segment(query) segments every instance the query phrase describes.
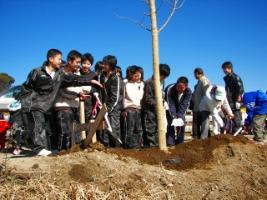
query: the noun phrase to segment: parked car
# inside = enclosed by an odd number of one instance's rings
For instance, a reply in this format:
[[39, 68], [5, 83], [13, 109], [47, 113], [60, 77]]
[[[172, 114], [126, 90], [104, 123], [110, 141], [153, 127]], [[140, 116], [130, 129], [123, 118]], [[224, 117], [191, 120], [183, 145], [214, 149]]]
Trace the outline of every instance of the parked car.
[[19, 85], [20, 86], [15, 86], [7, 90], [0, 93], [0, 119], [6, 119], [8, 121], [10, 114], [9, 116], [10, 109], [10, 105], [12, 105], [16, 103], [18, 101], [15, 99], [15, 95], [18, 94], [21, 90], [21, 86]]

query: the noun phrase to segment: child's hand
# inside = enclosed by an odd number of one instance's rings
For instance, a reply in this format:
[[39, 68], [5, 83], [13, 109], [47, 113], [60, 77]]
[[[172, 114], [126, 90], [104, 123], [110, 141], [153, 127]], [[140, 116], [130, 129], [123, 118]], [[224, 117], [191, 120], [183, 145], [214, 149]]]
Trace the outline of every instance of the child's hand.
[[228, 115], [228, 117], [230, 120], [234, 119], [234, 115]]
[[87, 99], [88, 95], [84, 94], [86, 93], [81, 92], [79, 95], [80, 101], [85, 101]]
[[127, 117], [127, 113], [128, 112], [124, 111], [121, 113], [122, 117]]

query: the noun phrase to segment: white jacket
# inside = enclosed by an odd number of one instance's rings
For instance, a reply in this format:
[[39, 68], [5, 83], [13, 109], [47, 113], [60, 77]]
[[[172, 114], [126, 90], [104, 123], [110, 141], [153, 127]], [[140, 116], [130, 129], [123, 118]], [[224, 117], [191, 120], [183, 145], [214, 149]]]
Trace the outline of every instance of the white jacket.
[[127, 82], [124, 87], [123, 105], [123, 106], [124, 109], [129, 108], [134, 108], [141, 109], [141, 101], [143, 97], [144, 93], [144, 84], [143, 82], [137, 83]]
[[91, 86], [80, 86], [78, 87], [72, 87], [62, 88], [60, 89], [55, 102], [54, 107], [58, 108], [61, 107], [65, 107], [78, 108], [79, 106], [79, 97], [78, 97], [81, 92], [88, 93], [91, 91]]
[[199, 105], [202, 98], [205, 94], [207, 89], [211, 84], [209, 80], [204, 76], [198, 81], [198, 82], [196, 86], [195, 87], [194, 94], [193, 92], [192, 99], [194, 104], [192, 105], [194, 105], [193, 110], [194, 112], [198, 112], [199, 110]]
[[212, 95], [212, 88], [215, 86], [209, 86], [207, 89], [206, 93], [201, 100], [199, 106], [199, 111], [206, 111], [210, 112], [213, 118], [220, 126], [221, 127], [223, 127], [224, 124], [222, 119], [219, 114], [220, 110], [221, 112], [221, 106], [227, 113], [227, 114], [232, 116], [233, 114], [227, 99], [225, 95], [224, 99], [221, 101], [219, 101], [215, 100], [214, 95], [213, 93]]

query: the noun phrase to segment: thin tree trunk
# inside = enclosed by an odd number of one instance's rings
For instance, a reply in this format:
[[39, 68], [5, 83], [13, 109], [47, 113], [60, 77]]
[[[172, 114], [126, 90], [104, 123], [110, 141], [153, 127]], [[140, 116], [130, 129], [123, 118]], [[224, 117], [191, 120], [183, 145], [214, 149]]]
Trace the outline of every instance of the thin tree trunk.
[[158, 33], [157, 20], [156, 13], [155, 0], [149, 0], [150, 12], [151, 24], [152, 42], [153, 60], [154, 80], [155, 91], [156, 103], [157, 124], [158, 132], [158, 136], [159, 146], [160, 150], [167, 150], [166, 141], [166, 129], [164, 123], [165, 113], [163, 109], [162, 94], [160, 83], [159, 62], [159, 50]]

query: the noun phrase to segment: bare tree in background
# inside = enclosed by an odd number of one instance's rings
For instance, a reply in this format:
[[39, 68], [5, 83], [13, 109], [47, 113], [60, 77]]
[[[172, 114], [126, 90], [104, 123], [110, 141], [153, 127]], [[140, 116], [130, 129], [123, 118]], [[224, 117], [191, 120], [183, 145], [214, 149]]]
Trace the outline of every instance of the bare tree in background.
[[[166, 128], [164, 123], [165, 119], [165, 110], [163, 107], [162, 95], [160, 83], [159, 62], [159, 41], [158, 37], [160, 32], [167, 26], [176, 11], [181, 8], [185, 0], [161, 0], [159, 8], [157, 10], [155, 0], [142, 0], [149, 8], [149, 14], [145, 13], [144, 12], [144, 16], [150, 18], [150, 25], [145, 25], [142, 21], [138, 21], [131, 18], [117, 15], [120, 18], [129, 20], [144, 29], [151, 32], [152, 38], [152, 46], [153, 64], [153, 68], [154, 74], [153, 74], [155, 90], [156, 102], [157, 125], [158, 131], [159, 148], [162, 150], [167, 150], [166, 139]], [[170, 10], [168, 14], [166, 19], [160, 27], [158, 25], [157, 18], [158, 12], [162, 4], [166, 4], [170, 6]]]

